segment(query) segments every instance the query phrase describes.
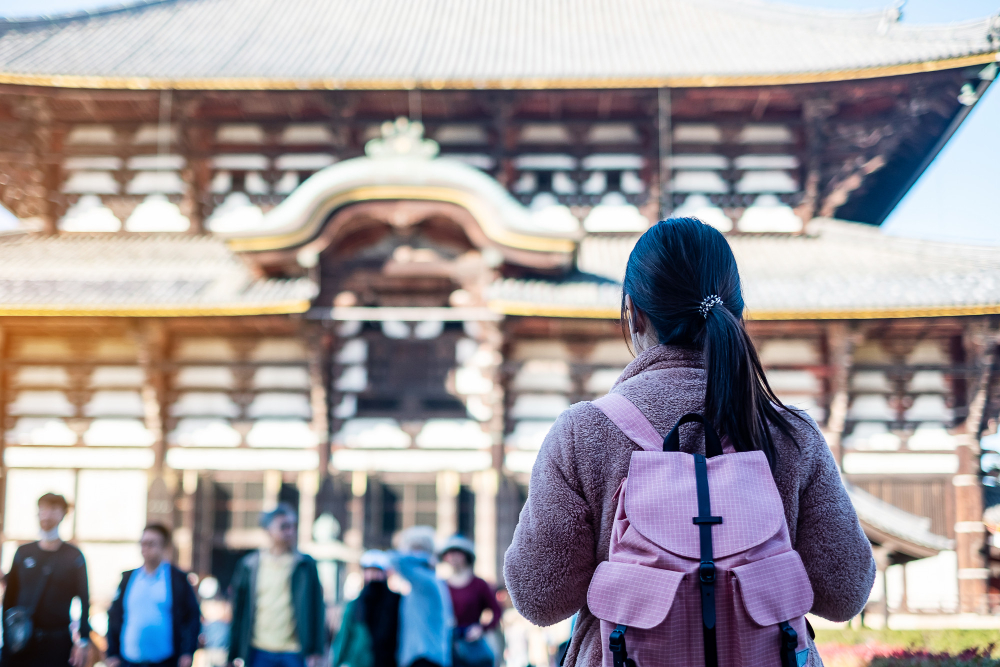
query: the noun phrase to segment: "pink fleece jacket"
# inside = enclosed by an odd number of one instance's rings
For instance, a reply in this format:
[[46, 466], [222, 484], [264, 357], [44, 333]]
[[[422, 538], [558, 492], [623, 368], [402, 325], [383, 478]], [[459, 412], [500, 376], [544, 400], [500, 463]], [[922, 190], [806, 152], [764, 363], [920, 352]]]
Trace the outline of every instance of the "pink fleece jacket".
[[[640, 450], [590, 401], [574, 404], [559, 417], [545, 439], [532, 472], [529, 495], [504, 562], [504, 577], [515, 608], [532, 623], [547, 626], [580, 612], [565, 666], [600, 667], [602, 650], [599, 622], [587, 608], [586, 595], [591, 578], [599, 562], [607, 560], [615, 511], [613, 497], [622, 479], [627, 476], [632, 451]], [[800, 553], [815, 593], [813, 614], [836, 621], [846, 621], [861, 611], [872, 588], [876, 570], [870, 544], [862, 530], [828, 446], [814, 421], [788, 415], [795, 441], [772, 428], [779, 459], [774, 478], [782, 500], [792, 545]], [[661, 433], [665, 434], [685, 412], [703, 412], [706, 381], [701, 352], [661, 345], [642, 352], [625, 370], [611, 391], [628, 397]], [[700, 430], [694, 427], [682, 431], [682, 451], [705, 451]], [[809, 664], [821, 664], [817, 656]]]

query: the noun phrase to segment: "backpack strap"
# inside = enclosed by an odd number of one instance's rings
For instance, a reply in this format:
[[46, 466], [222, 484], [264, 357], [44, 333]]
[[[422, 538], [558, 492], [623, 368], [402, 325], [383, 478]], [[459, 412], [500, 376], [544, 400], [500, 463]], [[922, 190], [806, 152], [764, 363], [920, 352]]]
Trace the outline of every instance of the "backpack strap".
[[646, 451], [663, 451], [663, 439], [649, 421], [635, 405], [623, 395], [615, 393], [610, 393], [592, 402], [597, 407], [630, 439]]
[[679, 429], [682, 425], [694, 422], [699, 423], [703, 426], [706, 444], [706, 458], [723, 455], [725, 448], [714, 429], [705, 417], [697, 413], [687, 413], [680, 418], [673, 428], [664, 439], [663, 450], [676, 452], [680, 451]]
[[698, 516], [692, 518], [693, 523], [699, 527], [700, 555], [699, 573], [703, 627], [703, 638], [706, 667], [718, 667], [718, 654], [716, 632], [716, 606], [715, 599], [716, 567], [714, 561], [712, 533], [712, 526], [723, 523], [723, 517], [711, 515], [711, 507], [706, 457], [700, 454], [694, 454], [694, 464], [698, 510]]
[[25, 606], [26, 612], [29, 618], [34, 622], [34, 615], [41, 600], [46, 591], [47, 585], [52, 573], [52, 566], [48, 564], [41, 567], [42, 575], [40, 579], [35, 592], [29, 604]]

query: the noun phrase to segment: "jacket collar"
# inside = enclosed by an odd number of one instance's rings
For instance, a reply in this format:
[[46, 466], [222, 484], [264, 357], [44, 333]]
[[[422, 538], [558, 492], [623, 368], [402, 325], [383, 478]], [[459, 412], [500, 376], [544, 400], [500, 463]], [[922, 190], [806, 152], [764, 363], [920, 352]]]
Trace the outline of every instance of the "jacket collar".
[[641, 353], [626, 367], [615, 383], [614, 387], [644, 372], [682, 367], [700, 369], [705, 368], [702, 351], [693, 348], [670, 345], [658, 345], [647, 349]]
[[[302, 552], [297, 549], [299, 548], [294, 548], [289, 552], [293, 557], [293, 563], [297, 565], [300, 562], [304, 560], [304, 556]], [[267, 547], [263, 547], [252, 553], [256, 556], [256, 560], [258, 563], [262, 556], [268, 551]]]

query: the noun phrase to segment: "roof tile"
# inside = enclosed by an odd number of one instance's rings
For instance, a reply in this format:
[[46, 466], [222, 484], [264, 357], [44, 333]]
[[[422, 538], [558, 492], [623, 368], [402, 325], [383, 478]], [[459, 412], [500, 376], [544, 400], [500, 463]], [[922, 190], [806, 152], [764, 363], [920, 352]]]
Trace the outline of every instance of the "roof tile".
[[178, 80], [221, 78], [335, 80], [348, 84], [395, 82], [627, 79], [716, 76], [743, 76], [830, 72], [922, 62], [994, 52], [989, 19], [945, 26], [915, 27], [887, 20], [883, 12], [857, 14], [791, 8], [746, 0], [448, 0], [169, 0], [143, 3], [123, 9], [51, 19], [0, 22], [0, 72], [7, 74], [160, 78]]
[[231, 310], [271, 312], [275, 310], [303, 310], [317, 290], [308, 279], [261, 279], [252, 275], [246, 265], [229, 251], [224, 242], [214, 238], [167, 234], [122, 236], [92, 234], [49, 237], [23, 235], [0, 238], [0, 312], [28, 309], [71, 310], [133, 310], [140, 309]]

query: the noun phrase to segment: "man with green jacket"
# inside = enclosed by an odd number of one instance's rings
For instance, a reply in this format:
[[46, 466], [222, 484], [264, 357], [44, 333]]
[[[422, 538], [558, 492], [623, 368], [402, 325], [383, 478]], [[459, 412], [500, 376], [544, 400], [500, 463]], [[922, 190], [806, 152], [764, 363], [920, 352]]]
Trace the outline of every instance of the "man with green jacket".
[[325, 644], [325, 605], [316, 563], [313, 559], [297, 550], [297, 515], [289, 505], [281, 504], [277, 508], [261, 515], [261, 526], [268, 532], [270, 547], [247, 555], [237, 564], [232, 583], [232, 618], [229, 660], [234, 667], [319, 667]]

